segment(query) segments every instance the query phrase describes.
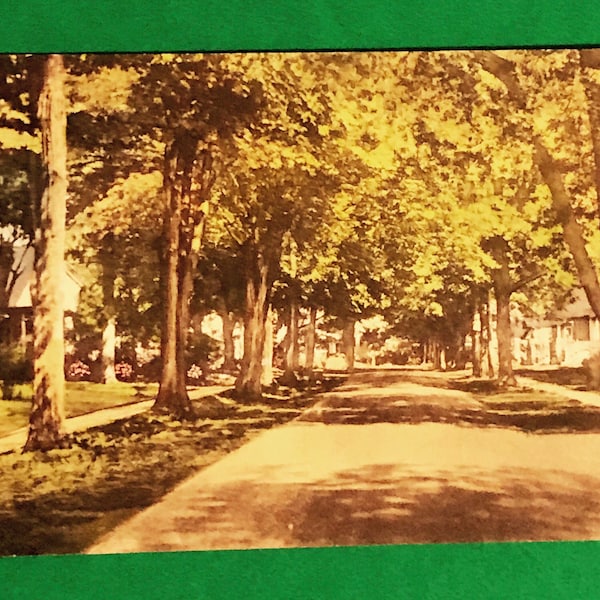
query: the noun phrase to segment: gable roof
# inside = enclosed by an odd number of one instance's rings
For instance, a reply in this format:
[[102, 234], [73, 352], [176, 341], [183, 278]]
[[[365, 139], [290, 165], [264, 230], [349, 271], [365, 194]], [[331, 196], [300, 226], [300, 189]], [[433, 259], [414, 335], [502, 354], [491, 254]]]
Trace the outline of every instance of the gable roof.
[[548, 319], [559, 321], [572, 320], [570, 319], [589, 317], [594, 317], [595, 315], [590, 305], [585, 292], [584, 288], [577, 288], [572, 290], [562, 306], [550, 312], [548, 316]]
[[[8, 302], [8, 308], [32, 308], [31, 287], [34, 274], [34, 248], [31, 246], [14, 246], [13, 271], [17, 273], [15, 280], [7, 282], [7, 289], [12, 287]], [[61, 287], [63, 291], [64, 307], [65, 311], [75, 312], [77, 308], [79, 292], [81, 288], [81, 284], [79, 283], [69, 267], [65, 265], [65, 270]]]

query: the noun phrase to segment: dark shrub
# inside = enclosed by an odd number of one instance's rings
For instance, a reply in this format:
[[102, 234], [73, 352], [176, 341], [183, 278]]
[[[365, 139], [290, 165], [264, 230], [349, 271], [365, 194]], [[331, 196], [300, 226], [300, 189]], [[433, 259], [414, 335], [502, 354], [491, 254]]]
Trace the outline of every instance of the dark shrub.
[[33, 363], [32, 359], [28, 354], [25, 347], [20, 344], [12, 343], [0, 344], [0, 379], [6, 383], [23, 383], [33, 380]]

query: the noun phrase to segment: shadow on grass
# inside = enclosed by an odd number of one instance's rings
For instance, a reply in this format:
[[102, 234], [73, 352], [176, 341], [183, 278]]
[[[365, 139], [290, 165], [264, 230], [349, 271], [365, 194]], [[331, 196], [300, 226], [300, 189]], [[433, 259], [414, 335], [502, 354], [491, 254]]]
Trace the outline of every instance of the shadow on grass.
[[586, 390], [586, 378], [584, 369], [581, 367], [576, 368], [572, 367], [561, 367], [544, 370], [522, 368], [516, 371], [517, 375], [525, 376], [546, 383], [551, 383], [575, 388], [576, 389]]
[[74, 553], [82, 551], [125, 519], [156, 502], [182, 480], [242, 445], [259, 432], [297, 417], [314, 399], [306, 394], [296, 398], [278, 398], [272, 401], [267, 397], [259, 404], [249, 405], [214, 396], [195, 401], [199, 418], [192, 422], [181, 422], [148, 412], [93, 428], [72, 436], [70, 448], [42, 453], [27, 453], [10, 452], [0, 455], [0, 470], [3, 474], [3, 486], [0, 490], [0, 555], [22, 554]]

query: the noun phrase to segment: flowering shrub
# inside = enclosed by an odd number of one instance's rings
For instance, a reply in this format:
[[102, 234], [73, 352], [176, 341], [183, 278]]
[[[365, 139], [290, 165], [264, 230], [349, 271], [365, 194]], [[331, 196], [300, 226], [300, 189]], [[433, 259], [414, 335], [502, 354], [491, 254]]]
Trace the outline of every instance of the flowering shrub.
[[80, 360], [76, 360], [68, 366], [66, 376], [69, 381], [83, 381], [89, 379], [91, 372], [90, 368], [87, 364]]
[[123, 381], [131, 381], [133, 378], [133, 368], [131, 364], [124, 362], [120, 362], [115, 365], [115, 373], [118, 380]]
[[197, 382], [203, 379], [203, 370], [197, 364], [193, 364], [187, 371], [187, 379], [193, 382]]

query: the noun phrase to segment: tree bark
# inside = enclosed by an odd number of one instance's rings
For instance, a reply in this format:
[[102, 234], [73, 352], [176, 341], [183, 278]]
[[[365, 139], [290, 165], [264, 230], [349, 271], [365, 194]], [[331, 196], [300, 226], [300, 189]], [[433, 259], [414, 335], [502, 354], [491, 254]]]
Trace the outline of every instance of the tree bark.
[[317, 310], [315, 307], [311, 307], [309, 311], [309, 321], [306, 334], [306, 345], [305, 368], [309, 382], [313, 382], [315, 379], [314, 366], [315, 358], [316, 336]]
[[219, 301], [218, 313], [222, 321], [223, 346], [224, 360], [222, 368], [224, 372], [231, 373], [235, 372], [236, 368], [235, 357], [235, 345], [233, 336], [235, 324], [231, 314], [228, 310], [223, 299]]
[[265, 323], [265, 333], [263, 353], [262, 367], [261, 382], [262, 386], [268, 387], [272, 385], [274, 380], [273, 366], [274, 346], [274, 336], [273, 313], [271, 306], [269, 306]]
[[159, 391], [153, 407], [154, 412], [167, 413], [177, 418], [194, 418], [193, 407], [187, 391], [187, 368], [186, 353], [190, 323], [190, 311], [189, 306], [193, 290], [193, 277], [200, 247], [205, 215], [201, 204], [207, 197], [213, 182], [210, 169], [210, 156], [206, 150], [199, 165], [201, 182], [195, 205], [192, 196], [192, 178], [197, 159], [199, 140], [183, 134], [167, 145], [165, 153], [163, 192], [165, 199], [164, 230], [166, 253], [163, 275], [166, 280], [164, 286], [164, 311], [161, 346], [162, 356], [162, 367]]
[[512, 334], [510, 316], [510, 300], [514, 285], [510, 274], [506, 241], [501, 238], [493, 238], [490, 242], [490, 247], [493, 258], [500, 266], [492, 271], [492, 278], [497, 311], [496, 332], [498, 347], [498, 381], [504, 385], [515, 385], [516, 381], [513, 373], [512, 362]]
[[535, 143], [535, 160], [542, 176], [551, 193], [554, 210], [563, 228], [563, 237], [570, 250], [577, 270], [580, 283], [584, 289], [591, 307], [596, 317], [600, 319], [600, 285], [595, 267], [588, 253], [582, 227], [578, 222], [573, 212], [568, 195], [566, 191], [560, 170], [542, 143], [538, 139]]
[[295, 385], [298, 381], [296, 373], [298, 366], [298, 305], [296, 299], [293, 294], [289, 298], [287, 332], [287, 344], [285, 358], [284, 372], [281, 377], [281, 382], [285, 385]]
[[582, 71], [582, 75], [581, 80], [584, 86], [587, 101], [588, 113], [589, 118], [594, 159], [594, 167], [596, 194], [596, 199], [599, 218], [600, 216], [600, 85], [585, 72], [587, 68], [595, 69], [597, 73], [600, 68], [600, 51], [596, 49], [579, 49], [580, 64]]
[[116, 320], [113, 316], [107, 322], [102, 334], [102, 384], [113, 383], [117, 381], [115, 370], [116, 333]]
[[43, 84], [38, 103], [38, 114], [42, 138], [42, 192], [35, 241], [35, 282], [33, 287], [34, 321], [34, 394], [30, 416], [28, 437], [23, 451], [48, 450], [64, 444], [64, 315], [62, 285], [65, 265], [64, 258], [67, 181], [66, 102], [64, 92], [65, 73], [63, 59], [61, 55], [50, 55], [45, 59]]
[[482, 311], [482, 376], [491, 379], [495, 378], [495, 371], [491, 348], [491, 337], [490, 298], [490, 294], [488, 291], [486, 301], [481, 307]]
[[432, 346], [432, 365], [434, 370], [441, 370], [442, 366], [441, 365], [441, 350], [440, 345], [438, 341], [434, 340]]
[[347, 372], [351, 373], [354, 371], [355, 361], [355, 319], [348, 319], [344, 325], [342, 337], [343, 352], [345, 356]]
[[516, 381], [514, 377], [512, 365], [512, 336], [510, 318], [510, 294], [503, 290], [495, 290], [497, 305], [497, 328], [498, 350], [498, 379], [501, 384], [511, 385], [515, 385]]
[[247, 256], [248, 260], [254, 263], [247, 271], [244, 320], [244, 352], [240, 372], [236, 381], [236, 394], [244, 400], [255, 400], [262, 398], [262, 387], [261, 383], [263, 354], [265, 334], [265, 323], [268, 307], [270, 290], [269, 279], [269, 267], [263, 253], [259, 250], [252, 248], [248, 248]]
[[116, 332], [116, 307], [115, 298], [116, 258], [114, 236], [109, 232], [101, 241], [99, 256], [102, 270], [101, 281], [104, 310], [104, 316], [106, 320], [102, 336], [102, 350], [101, 354], [102, 368], [102, 383], [113, 383], [117, 381], [115, 370]]
[[478, 305], [473, 320], [471, 333], [472, 341], [472, 373], [473, 377], [481, 378], [482, 374], [482, 326], [481, 309], [478, 302]]
[[172, 143], [166, 147], [165, 157], [163, 190], [165, 199], [165, 209], [163, 227], [163, 236], [166, 246], [165, 266], [162, 273], [165, 279], [164, 288], [163, 317], [161, 341], [161, 353], [162, 365], [159, 391], [153, 409], [158, 412], [176, 413], [181, 412], [185, 414], [191, 410], [191, 403], [186, 391], [181, 397], [179, 393], [178, 368], [179, 310], [179, 269], [180, 229], [182, 214], [182, 199], [176, 188], [176, 181], [179, 159], [176, 145]]

